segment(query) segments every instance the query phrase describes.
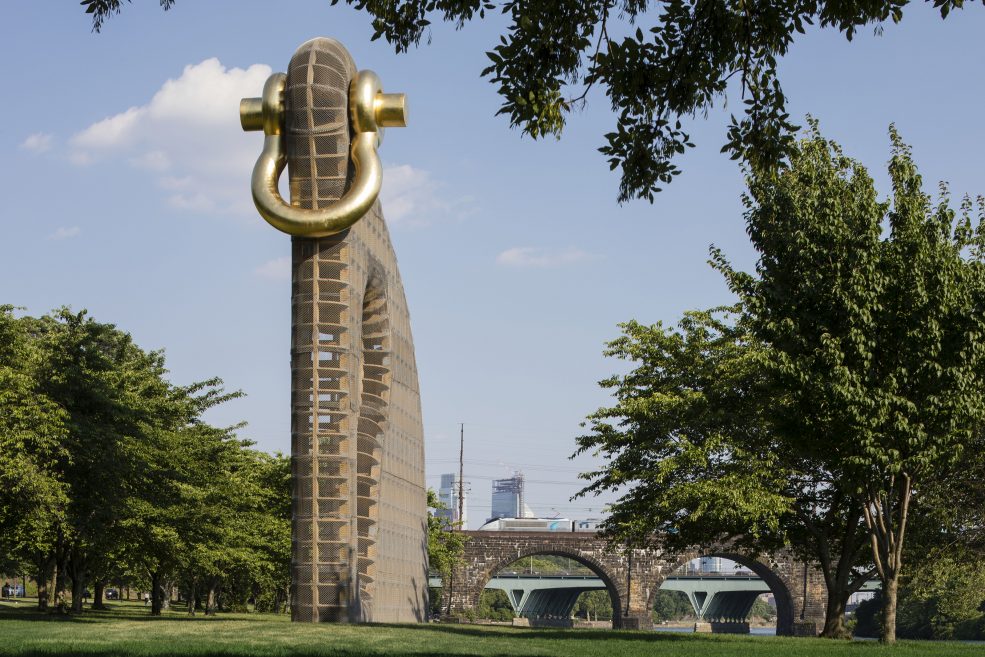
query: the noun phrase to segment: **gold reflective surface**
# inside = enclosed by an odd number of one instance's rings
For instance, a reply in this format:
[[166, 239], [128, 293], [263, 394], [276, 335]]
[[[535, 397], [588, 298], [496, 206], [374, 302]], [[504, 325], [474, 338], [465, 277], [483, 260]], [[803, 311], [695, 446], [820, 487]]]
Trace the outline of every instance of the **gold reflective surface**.
[[258, 131], [263, 129], [262, 98], [243, 98], [240, 103], [240, 113], [241, 125], [244, 131]]
[[388, 94], [379, 92], [374, 100], [374, 112], [377, 124], [382, 127], [407, 127], [408, 111], [406, 98], [405, 94], [401, 93]]
[[261, 216], [275, 228], [291, 235], [307, 237], [324, 237], [344, 231], [365, 215], [378, 197], [382, 184], [382, 166], [376, 151], [383, 138], [383, 127], [406, 127], [407, 110], [405, 94], [384, 94], [378, 77], [373, 71], [365, 70], [356, 74], [349, 87], [349, 113], [354, 135], [351, 141], [350, 156], [355, 170], [351, 186], [338, 202], [327, 208], [310, 209], [293, 206], [283, 199], [278, 188], [278, 182], [286, 163], [282, 134], [286, 77], [283, 73], [274, 73], [265, 83], [262, 98], [245, 98], [240, 103], [241, 125], [245, 131], [264, 131], [264, 147], [253, 169], [251, 187], [254, 202]]

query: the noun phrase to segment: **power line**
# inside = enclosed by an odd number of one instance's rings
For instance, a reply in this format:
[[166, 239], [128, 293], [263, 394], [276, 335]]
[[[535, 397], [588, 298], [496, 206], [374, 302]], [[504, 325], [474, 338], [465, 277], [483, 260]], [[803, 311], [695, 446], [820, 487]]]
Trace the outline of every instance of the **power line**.
[[464, 423], [461, 423], [460, 428], [460, 442], [459, 465], [459, 480], [458, 503], [458, 513], [457, 522], [463, 522], [464, 486]]
[[[594, 506], [576, 506], [562, 505], [549, 503], [531, 502], [530, 505], [542, 508], [546, 507], [557, 510], [598, 512], [602, 513], [607, 505], [603, 504]], [[492, 504], [480, 504], [469, 502], [469, 508], [492, 509]]]
[[[512, 467], [521, 468], [527, 470], [537, 470], [555, 472], [582, 472], [586, 468], [578, 467], [571, 467], [511, 462], [498, 460], [469, 459], [464, 462], [470, 465]], [[427, 461], [428, 464], [457, 463], [457, 459], [432, 459]]]
[[[568, 486], [577, 485], [583, 485], [583, 480], [576, 480], [578, 479], [564, 481], [531, 479], [524, 477], [525, 481], [528, 483], [532, 483], [548, 485], [564, 485]], [[470, 475], [470, 478], [483, 480], [494, 481], [504, 479], [504, 477], [477, 475]]]

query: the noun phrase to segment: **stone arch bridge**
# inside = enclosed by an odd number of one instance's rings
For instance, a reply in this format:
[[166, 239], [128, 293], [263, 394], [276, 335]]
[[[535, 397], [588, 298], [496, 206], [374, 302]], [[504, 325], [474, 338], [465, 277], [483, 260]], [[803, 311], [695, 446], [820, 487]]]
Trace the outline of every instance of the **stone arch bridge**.
[[768, 585], [776, 600], [777, 612], [777, 635], [814, 635], [823, 624], [826, 601], [826, 590], [821, 573], [813, 566], [797, 559], [786, 550], [754, 556], [722, 545], [671, 552], [660, 548], [658, 538], [648, 547], [619, 550], [591, 532], [540, 532], [466, 531], [467, 540], [462, 562], [452, 573], [450, 586], [444, 588], [445, 606], [453, 616], [465, 616], [469, 610], [477, 609], [482, 591], [492, 576], [514, 561], [531, 555], [554, 555], [568, 557], [588, 567], [603, 581], [612, 601], [614, 628], [647, 629], [652, 625], [650, 612], [655, 601], [654, 597], [664, 580], [692, 559], [705, 556], [723, 557], [734, 561], [754, 572]]

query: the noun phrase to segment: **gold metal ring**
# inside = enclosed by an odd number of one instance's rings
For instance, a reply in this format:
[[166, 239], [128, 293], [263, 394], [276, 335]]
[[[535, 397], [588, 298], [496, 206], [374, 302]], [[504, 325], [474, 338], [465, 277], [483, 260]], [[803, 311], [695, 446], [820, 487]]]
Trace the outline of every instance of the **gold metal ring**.
[[376, 200], [382, 185], [382, 167], [377, 151], [385, 127], [406, 127], [407, 110], [405, 94], [384, 94], [378, 77], [372, 70], [359, 71], [350, 83], [349, 94], [350, 119], [355, 133], [351, 141], [350, 156], [354, 166], [354, 178], [351, 186], [338, 202], [327, 208], [309, 209], [292, 206], [283, 199], [277, 186], [286, 163], [282, 137], [286, 74], [274, 73], [265, 83], [262, 98], [244, 98], [240, 105], [241, 125], [245, 131], [261, 130], [265, 133], [263, 150], [253, 169], [251, 187], [254, 202], [261, 216], [278, 230], [295, 236], [323, 237], [344, 231], [365, 215]]

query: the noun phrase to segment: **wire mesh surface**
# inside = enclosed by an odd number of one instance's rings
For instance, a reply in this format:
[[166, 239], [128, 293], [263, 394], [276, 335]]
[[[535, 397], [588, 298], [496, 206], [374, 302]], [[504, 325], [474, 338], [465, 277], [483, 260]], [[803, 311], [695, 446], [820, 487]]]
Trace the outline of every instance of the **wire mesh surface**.
[[[417, 372], [408, 311], [395, 256], [378, 202], [366, 215], [344, 234], [318, 239], [292, 237], [292, 330], [293, 616], [295, 620], [405, 622], [425, 619], [426, 571], [426, 505], [423, 439]], [[347, 87], [357, 68], [341, 44], [330, 39], [316, 39], [301, 45], [287, 71], [285, 134], [292, 205], [309, 208], [326, 207], [342, 196], [351, 178]]]

